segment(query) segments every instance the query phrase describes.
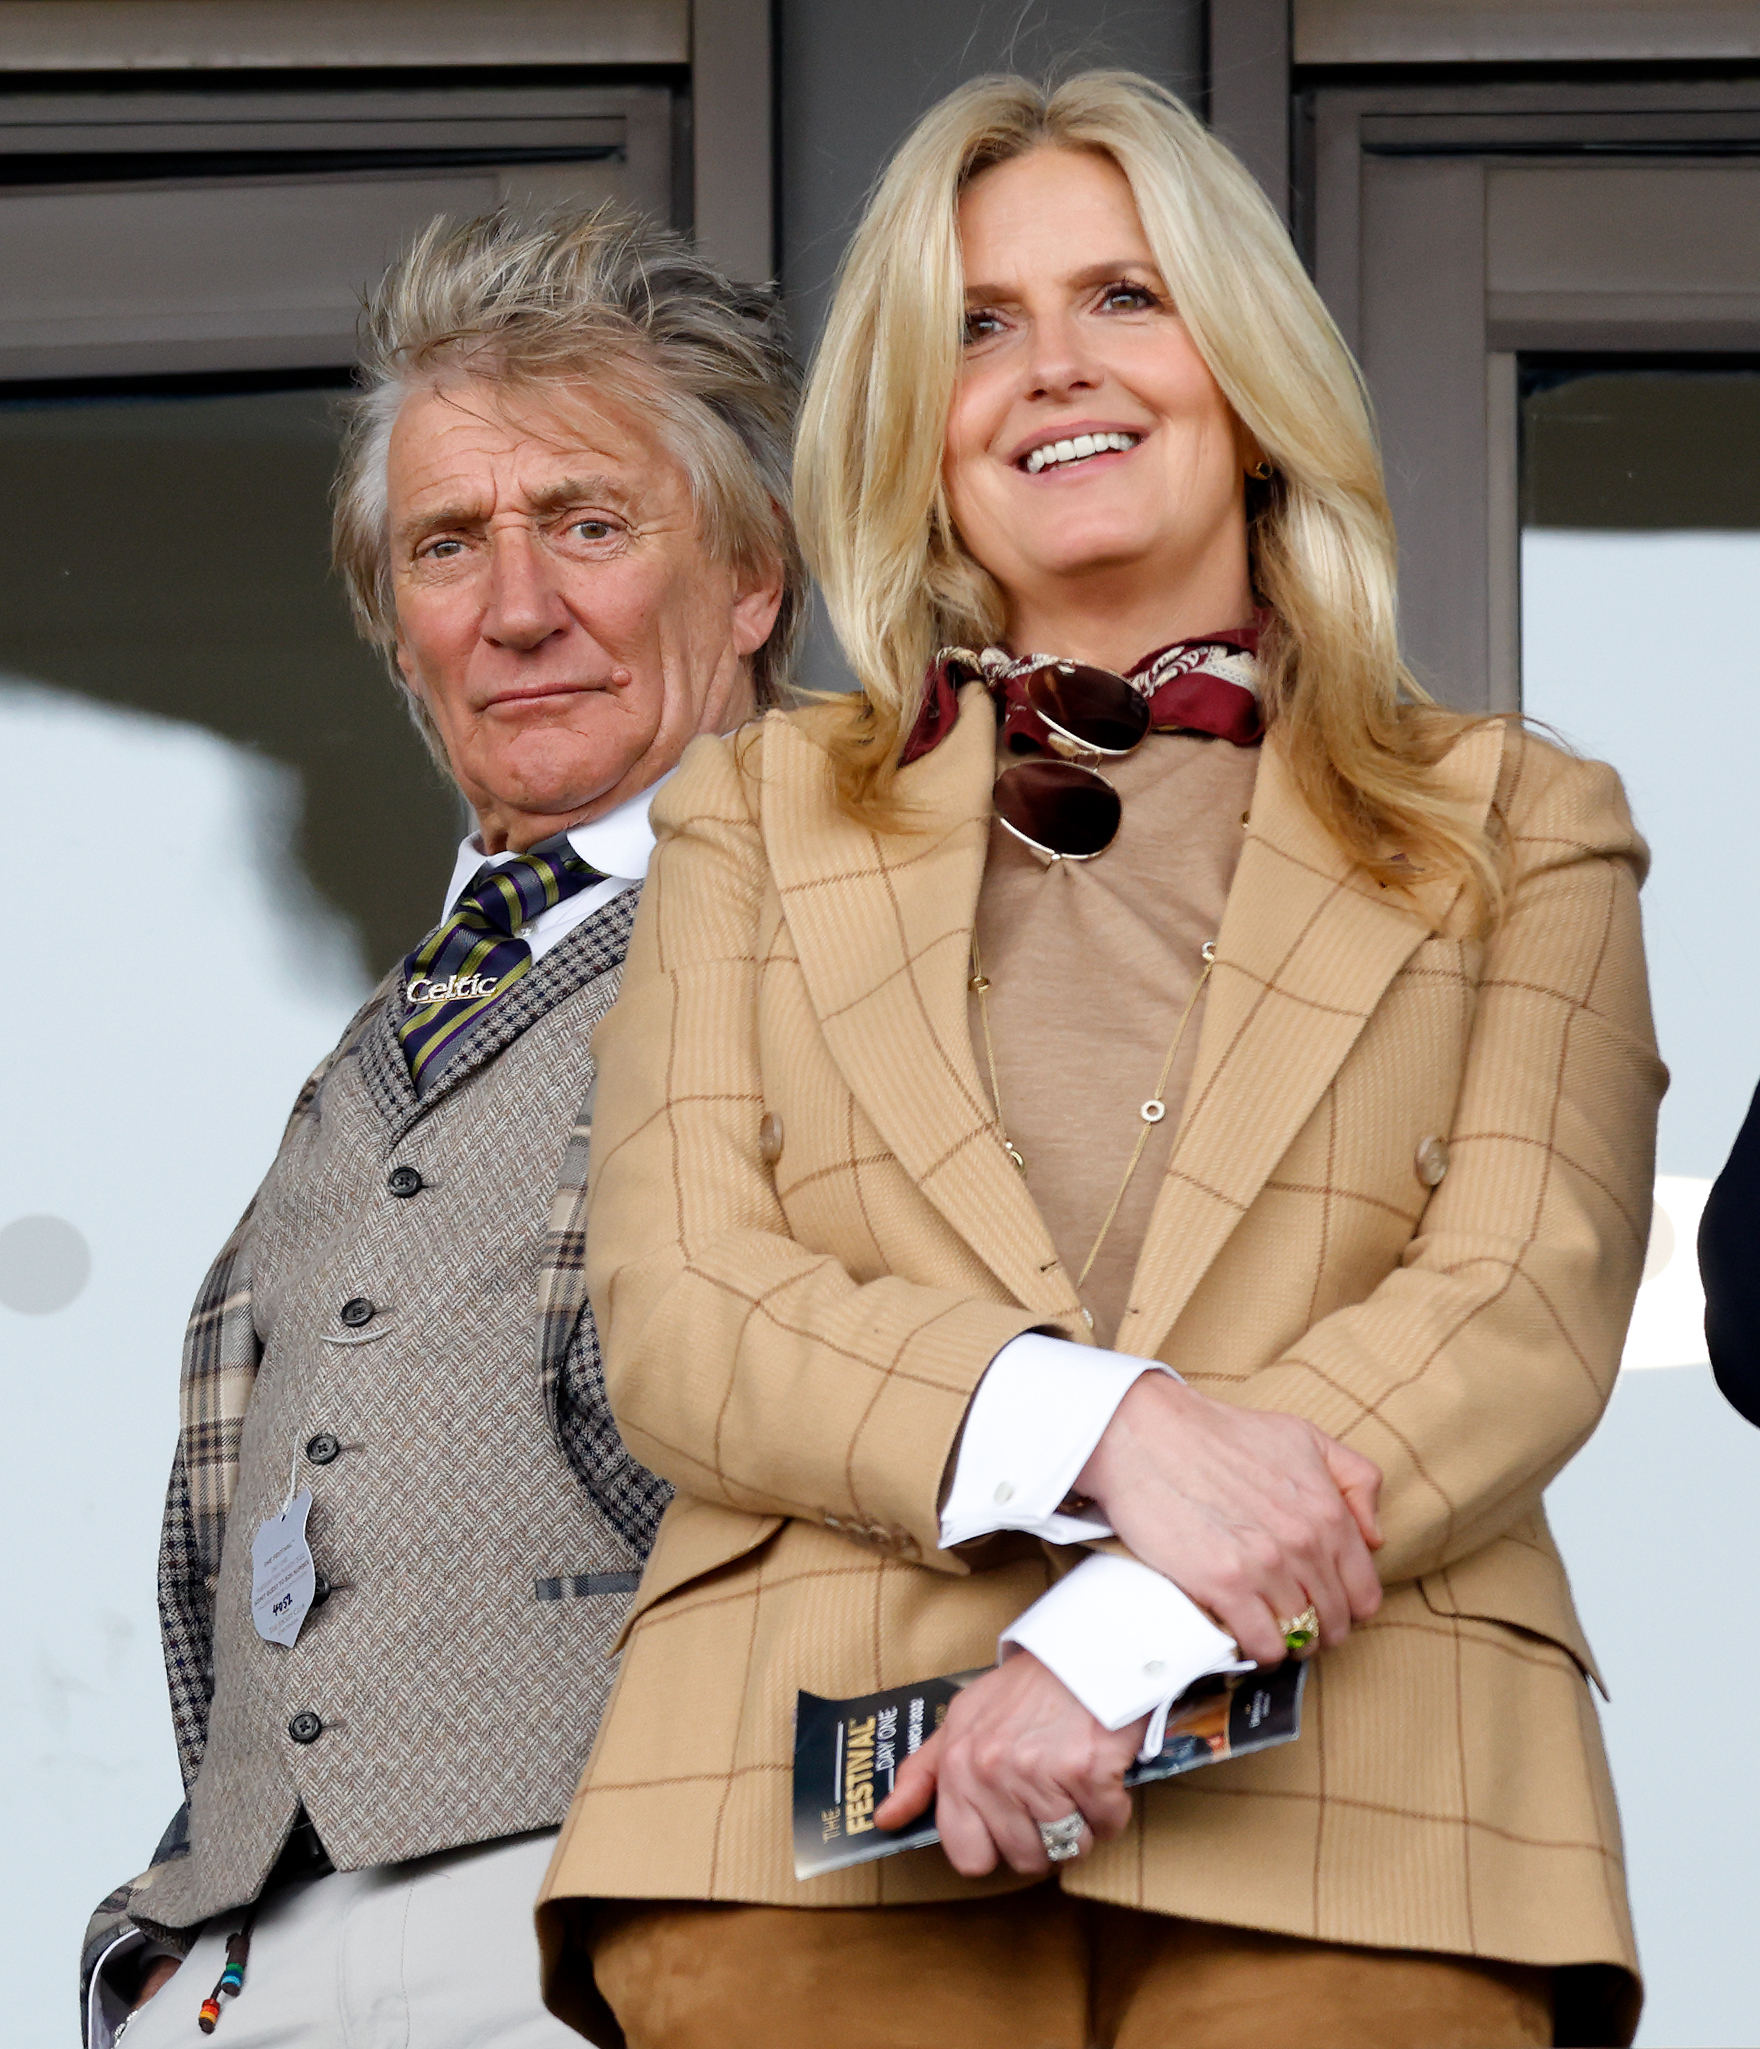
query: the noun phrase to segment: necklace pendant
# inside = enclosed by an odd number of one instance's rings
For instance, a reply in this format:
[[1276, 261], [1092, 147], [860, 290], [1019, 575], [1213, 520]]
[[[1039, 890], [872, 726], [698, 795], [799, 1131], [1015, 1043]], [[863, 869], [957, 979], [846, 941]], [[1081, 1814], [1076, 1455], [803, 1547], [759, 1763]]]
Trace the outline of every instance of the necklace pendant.
[[1141, 1105], [1140, 1114], [1144, 1122], [1151, 1125], [1157, 1124], [1164, 1119], [1167, 1113], [1165, 1101], [1152, 1098]]
[[1002, 1140], [1005, 1152], [1017, 1170], [1024, 1175], [1026, 1171], [1026, 1163], [1024, 1157], [1011, 1141], [1005, 1138]]

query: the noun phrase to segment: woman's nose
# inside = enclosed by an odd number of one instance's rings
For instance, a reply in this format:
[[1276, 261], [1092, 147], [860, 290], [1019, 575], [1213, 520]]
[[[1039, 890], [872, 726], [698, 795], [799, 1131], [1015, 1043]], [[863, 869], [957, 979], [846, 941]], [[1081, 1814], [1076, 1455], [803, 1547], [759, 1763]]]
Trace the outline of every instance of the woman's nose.
[[1103, 375], [1078, 321], [1064, 314], [1035, 319], [1027, 368], [1031, 395], [1054, 399], [1096, 387]]

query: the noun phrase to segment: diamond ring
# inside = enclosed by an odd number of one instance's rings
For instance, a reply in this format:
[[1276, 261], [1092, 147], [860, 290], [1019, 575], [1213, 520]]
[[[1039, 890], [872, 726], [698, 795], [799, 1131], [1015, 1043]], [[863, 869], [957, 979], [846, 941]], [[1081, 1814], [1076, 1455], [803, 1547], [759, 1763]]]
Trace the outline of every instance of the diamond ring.
[[1078, 1811], [1054, 1822], [1036, 1824], [1049, 1861], [1054, 1863], [1072, 1860], [1079, 1856], [1085, 1823], [1083, 1815]]

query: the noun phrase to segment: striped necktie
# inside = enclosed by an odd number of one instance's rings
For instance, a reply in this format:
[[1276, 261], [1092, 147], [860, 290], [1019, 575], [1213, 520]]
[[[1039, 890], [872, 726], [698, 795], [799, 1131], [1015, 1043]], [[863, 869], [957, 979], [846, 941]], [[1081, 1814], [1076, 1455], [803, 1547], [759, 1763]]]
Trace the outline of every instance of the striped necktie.
[[518, 929], [604, 877], [573, 852], [565, 836], [559, 835], [526, 853], [500, 865], [485, 863], [455, 901], [451, 914], [405, 961], [402, 987], [407, 1014], [397, 1030], [418, 1096], [435, 1077], [479, 1017], [531, 969], [532, 953]]

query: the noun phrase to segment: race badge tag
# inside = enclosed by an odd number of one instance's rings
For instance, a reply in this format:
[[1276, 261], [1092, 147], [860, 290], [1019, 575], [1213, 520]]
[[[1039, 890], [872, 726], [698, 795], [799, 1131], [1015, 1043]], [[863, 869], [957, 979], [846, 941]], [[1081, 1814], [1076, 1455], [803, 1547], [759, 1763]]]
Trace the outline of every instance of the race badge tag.
[[313, 1556], [306, 1538], [306, 1526], [313, 1499], [310, 1489], [300, 1489], [281, 1513], [262, 1522], [252, 1541], [253, 1572], [251, 1601], [254, 1625], [263, 1640], [292, 1648], [315, 1599], [316, 1579]]

